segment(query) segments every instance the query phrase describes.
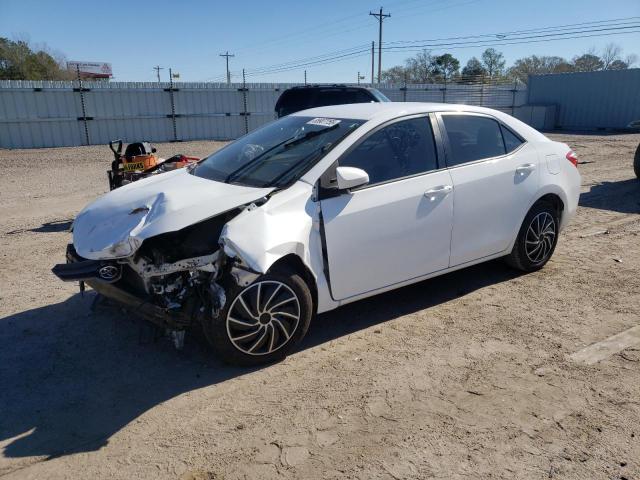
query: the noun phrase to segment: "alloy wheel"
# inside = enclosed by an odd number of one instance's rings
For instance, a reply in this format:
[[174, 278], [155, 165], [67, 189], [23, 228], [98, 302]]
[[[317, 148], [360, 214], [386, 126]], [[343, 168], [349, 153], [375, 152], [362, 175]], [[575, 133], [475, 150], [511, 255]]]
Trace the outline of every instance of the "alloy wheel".
[[525, 241], [525, 251], [529, 260], [535, 264], [543, 263], [548, 258], [552, 251], [556, 235], [556, 224], [555, 220], [551, 214], [547, 212], [541, 212], [533, 218], [527, 230]]
[[227, 312], [226, 323], [228, 337], [235, 348], [246, 354], [259, 356], [273, 353], [288, 343], [295, 333], [300, 322], [301, 311], [298, 297], [292, 289], [284, 283], [272, 280], [264, 280], [248, 286], [237, 295]]

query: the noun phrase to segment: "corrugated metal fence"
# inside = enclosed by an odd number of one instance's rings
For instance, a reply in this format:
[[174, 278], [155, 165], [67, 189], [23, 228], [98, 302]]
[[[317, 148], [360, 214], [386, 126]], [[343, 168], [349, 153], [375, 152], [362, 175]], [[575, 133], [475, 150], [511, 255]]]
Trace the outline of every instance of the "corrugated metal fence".
[[624, 129], [631, 121], [640, 120], [640, 69], [627, 69], [592, 72], [529, 76], [528, 103], [532, 105], [552, 105], [556, 106], [555, 128], [582, 130], [603, 129]]
[[[274, 105], [281, 92], [294, 84], [234, 84], [188, 83], [94, 82], [0, 81], [0, 148], [28, 148], [104, 144], [113, 139], [120, 138], [126, 142], [145, 140], [160, 142], [205, 139], [226, 140], [236, 138], [274, 119]], [[527, 93], [524, 86], [511, 84], [492, 85], [480, 84], [428, 84], [424, 85], [382, 85], [379, 89], [393, 101], [447, 102], [489, 106], [514, 114], [516, 109], [526, 102]]]

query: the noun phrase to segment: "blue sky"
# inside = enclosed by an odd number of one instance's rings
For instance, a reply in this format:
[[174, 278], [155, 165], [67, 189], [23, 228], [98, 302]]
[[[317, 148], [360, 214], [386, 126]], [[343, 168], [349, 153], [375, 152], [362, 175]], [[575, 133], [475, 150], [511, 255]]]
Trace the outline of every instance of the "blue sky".
[[[383, 42], [445, 38], [539, 28], [636, 16], [640, 18], [640, 0], [544, 0], [528, 1], [506, 0], [390, 0], [379, 2], [361, 0], [269, 1], [214, 1], [116, 0], [95, 2], [72, 0], [39, 1], [25, 0], [0, 0], [0, 36], [27, 38], [35, 45], [44, 42], [51, 48], [64, 53], [69, 60], [112, 62], [115, 79], [125, 81], [155, 81], [154, 64], [170, 67], [179, 72], [183, 81], [201, 81], [224, 78], [225, 63], [218, 54], [228, 50], [237, 56], [231, 59], [231, 71], [249, 70], [360, 46], [364, 48], [377, 38], [377, 21], [367, 13], [382, 6], [393, 15], [385, 21]], [[640, 53], [640, 33], [627, 34], [538, 43], [496, 46], [510, 63], [517, 58], [533, 54], [571, 57], [593, 47], [600, 49], [611, 41], [623, 47], [625, 54]], [[355, 82], [357, 71], [370, 75], [370, 57], [367, 52], [332, 63], [307, 66], [309, 82]], [[248, 81], [303, 81], [303, 66], [292, 71], [252, 75]], [[383, 68], [399, 64], [414, 52], [386, 50], [383, 54]], [[479, 56], [484, 47], [449, 49], [464, 64], [471, 56]], [[161, 73], [166, 80], [169, 74], [165, 70]], [[434, 54], [448, 50], [433, 49]]]

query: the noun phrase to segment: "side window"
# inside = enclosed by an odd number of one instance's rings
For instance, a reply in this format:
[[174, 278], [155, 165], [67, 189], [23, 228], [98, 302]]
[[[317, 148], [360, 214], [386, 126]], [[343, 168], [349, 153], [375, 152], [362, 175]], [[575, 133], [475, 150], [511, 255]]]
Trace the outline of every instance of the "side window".
[[287, 115], [310, 107], [310, 96], [311, 92], [302, 90], [290, 90], [283, 92], [276, 105], [277, 113], [281, 116]]
[[504, 140], [505, 147], [508, 154], [518, 148], [524, 141], [517, 136], [507, 128], [501, 124], [501, 128]]
[[502, 155], [506, 153], [501, 131], [498, 122], [490, 118], [471, 115], [447, 115], [442, 115], [443, 121], [449, 141], [451, 151], [446, 161], [449, 167], [469, 162]]
[[348, 94], [344, 90], [336, 89], [329, 89], [327, 90], [319, 90], [317, 94], [316, 98], [314, 102], [314, 107], [345, 104], [350, 103]]
[[376, 101], [373, 96], [371, 96], [368, 92], [361, 90], [357, 90], [352, 93], [351, 103], [367, 103], [374, 102]]
[[339, 160], [339, 165], [356, 167], [365, 170], [369, 175], [371, 185], [437, 169], [436, 150], [429, 117], [421, 117], [394, 123], [383, 128], [372, 134], [344, 157]]

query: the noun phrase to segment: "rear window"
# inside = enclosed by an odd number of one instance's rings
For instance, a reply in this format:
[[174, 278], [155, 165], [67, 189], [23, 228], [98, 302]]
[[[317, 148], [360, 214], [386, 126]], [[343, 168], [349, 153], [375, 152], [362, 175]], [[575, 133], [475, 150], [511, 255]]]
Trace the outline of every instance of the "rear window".
[[317, 107], [335, 105], [361, 103], [367, 103], [381, 101], [374, 94], [364, 89], [352, 88], [328, 88], [309, 88], [288, 90], [282, 93], [275, 106], [276, 113], [280, 117], [306, 109]]
[[276, 111], [279, 116], [283, 116], [312, 107], [311, 102], [312, 96], [315, 92], [307, 90], [288, 90], [283, 92], [276, 104]]
[[503, 125], [501, 125], [501, 128], [503, 136], [506, 152], [509, 153], [513, 151], [519, 147], [524, 141], [510, 130]]
[[471, 115], [451, 115], [447, 114], [442, 117], [449, 141], [450, 151], [447, 157], [447, 163], [450, 167], [473, 161], [504, 155], [506, 151], [500, 127], [497, 121], [487, 117]]
[[318, 91], [314, 104], [315, 107], [334, 105], [360, 103], [366, 103], [373, 102], [374, 98], [365, 91], [361, 90], [329, 89]]

